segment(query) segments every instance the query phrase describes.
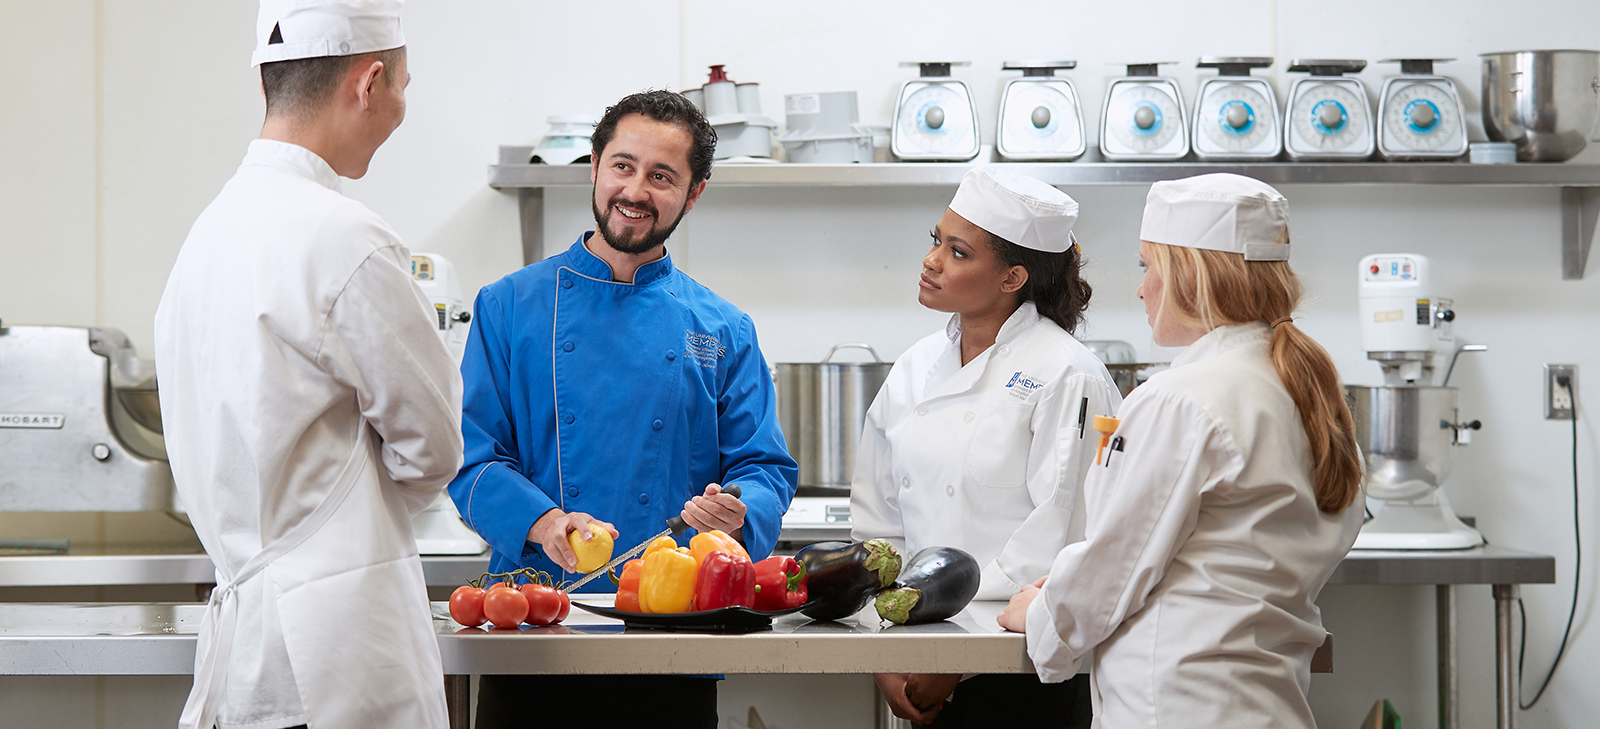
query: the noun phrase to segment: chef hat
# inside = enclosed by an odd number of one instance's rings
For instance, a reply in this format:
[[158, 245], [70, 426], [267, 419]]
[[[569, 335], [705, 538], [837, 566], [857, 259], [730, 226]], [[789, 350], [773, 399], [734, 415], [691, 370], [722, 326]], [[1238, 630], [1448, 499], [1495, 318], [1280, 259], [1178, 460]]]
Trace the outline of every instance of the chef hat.
[[973, 168], [967, 172], [948, 208], [973, 224], [1000, 238], [1024, 247], [1050, 253], [1062, 253], [1077, 242], [1070, 231], [1078, 216], [1079, 206], [1071, 197], [1050, 185], [1034, 178], [999, 169]]
[[1288, 202], [1277, 190], [1255, 179], [1231, 173], [1214, 173], [1177, 180], [1157, 182], [1150, 189], [1144, 210], [1140, 236], [1141, 240], [1168, 245], [1240, 253], [1249, 261], [1276, 261], [1289, 259], [1289, 245], [1279, 239], [1288, 224]]
[[252, 65], [279, 61], [321, 57], [354, 55], [398, 48], [405, 44], [400, 18], [403, 0], [261, 0], [256, 32], [258, 44], [252, 58]]

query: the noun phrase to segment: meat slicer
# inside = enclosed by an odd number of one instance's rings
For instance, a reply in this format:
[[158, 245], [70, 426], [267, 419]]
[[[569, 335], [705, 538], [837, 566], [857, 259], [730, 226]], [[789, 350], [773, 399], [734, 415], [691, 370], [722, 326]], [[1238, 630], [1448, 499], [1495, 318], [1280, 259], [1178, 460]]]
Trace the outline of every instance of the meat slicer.
[[0, 465], [0, 507], [7, 511], [76, 512], [172, 511], [175, 491], [165, 451], [153, 362], [139, 359], [124, 333], [114, 329], [55, 326], [0, 326]]

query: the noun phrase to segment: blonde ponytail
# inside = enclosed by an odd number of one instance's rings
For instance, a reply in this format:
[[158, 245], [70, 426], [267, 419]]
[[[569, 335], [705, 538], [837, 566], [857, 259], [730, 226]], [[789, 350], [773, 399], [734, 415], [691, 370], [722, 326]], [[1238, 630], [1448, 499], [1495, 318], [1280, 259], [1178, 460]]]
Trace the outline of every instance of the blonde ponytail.
[[[1326, 513], [1341, 513], [1357, 500], [1363, 475], [1359, 452], [1355, 443], [1353, 422], [1335, 366], [1324, 349], [1294, 325], [1290, 316], [1301, 300], [1301, 283], [1285, 261], [1247, 261], [1238, 254], [1145, 242], [1163, 286], [1163, 303], [1159, 316], [1177, 316], [1182, 323], [1208, 330], [1221, 325], [1258, 321], [1272, 324], [1270, 355], [1275, 370], [1298, 410], [1311, 450], [1313, 482], [1319, 510]], [[1287, 245], [1287, 230], [1279, 242]]]

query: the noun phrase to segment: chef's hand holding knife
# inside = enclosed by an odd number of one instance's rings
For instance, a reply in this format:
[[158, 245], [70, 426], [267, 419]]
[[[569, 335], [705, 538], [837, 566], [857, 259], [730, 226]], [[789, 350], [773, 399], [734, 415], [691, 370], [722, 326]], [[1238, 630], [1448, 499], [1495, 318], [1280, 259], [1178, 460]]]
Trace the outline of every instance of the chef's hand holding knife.
[[734, 495], [723, 493], [720, 485], [714, 483], [707, 486], [703, 495], [697, 496], [686, 502], [680, 516], [688, 525], [701, 532], [720, 530], [738, 539], [744, 522], [747, 509], [744, 503]]
[[528, 533], [527, 541], [539, 546], [543, 552], [569, 572], [576, 570], [577, 559], [568, 542], [567, 536], [568, 532], [577, 531], [585, 541], [593, 538], [587, 524], [598, 524], [609, 532], [614, 540], [620, 535], [612, 524], [598, 519], [584, 512], [565, 512], [558, 508], [551, 508], [538, 518]]

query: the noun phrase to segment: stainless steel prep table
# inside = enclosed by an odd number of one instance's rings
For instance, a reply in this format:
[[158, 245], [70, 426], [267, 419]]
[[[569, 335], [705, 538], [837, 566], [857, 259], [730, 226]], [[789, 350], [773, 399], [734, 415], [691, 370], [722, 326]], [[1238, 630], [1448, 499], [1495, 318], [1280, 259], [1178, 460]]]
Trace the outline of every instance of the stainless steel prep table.
[[[214, 584], [214, 566], [204, 552], [191, 550], [105, 549], [86, 549], [74, 548], [64, 555], [48, 555], [0, 556], [0, 587], [31, 587]], [[488, 565], [489, 555], [487, 551], [478, 555], [456, 556], [424, 556], [422, 560], [426, 585], [440, 587], [460, 585], [481, 575]]]
[[[446, 672], [457, 675], [503, 671], [523, 673], [608, 672], [711, 673], [862, 673], [879, 671], [968, 672], [1023, 672], [1031, 670], [1021, 635], [999, 633], [993, 621], [1001, 604], [976, 604], [951, 624], [879, 630], [876, 620], [810, 625], [795, 615], [778, 620], [773, 632], [730, 636], [622, 632], [618, 623], [575, 610], [566, 627], [525, 630], [518, 636], [458, 635], [449, 621], [436, 621]], [[0, 604], [0, 674], [186, 674], [191, 672], [201, 605], [54, 606], [43, 604]], [[1434, 584], [1436, 588], [1441, 729], [1459, 727], [1455, 584], [1490, 584], [1496, 601], [1497, 726], [1509, 729], [1517, 724], [1511, 616], [1519, 584], [1549, 584], [1555, 581], [1554, 557], [1495, 546], [1453, 552], [1352, 552], [1335, 571], [1329, 584]], [[211, 577], [209, 563], [203, 555], [84, 555], [0, 558], [0, 585], [134, 584], [134, 574], [181, 584]], [[430, 586], [458, 584], [481, 573], [485, 558], [427, 558], [423, 559]], [[465, 680], [450, 682], [460, 706]]]

